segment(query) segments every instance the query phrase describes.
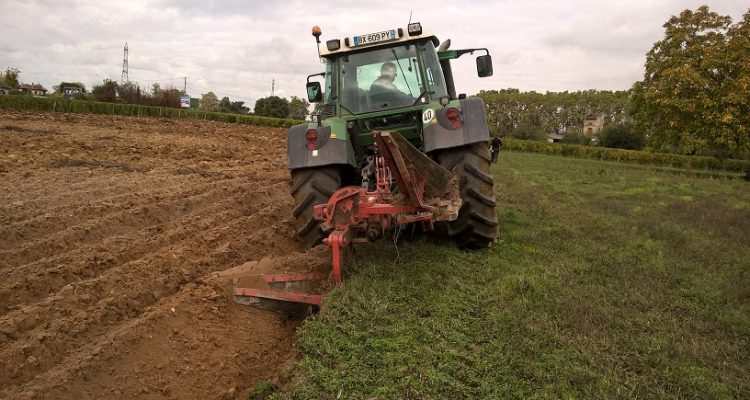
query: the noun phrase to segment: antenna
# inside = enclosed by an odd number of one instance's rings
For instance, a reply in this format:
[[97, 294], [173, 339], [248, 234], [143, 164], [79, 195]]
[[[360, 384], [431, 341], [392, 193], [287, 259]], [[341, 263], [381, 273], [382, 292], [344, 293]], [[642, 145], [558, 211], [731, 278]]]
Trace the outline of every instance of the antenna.
[[272, 79], [272, 96], [275, 96], [275, 79]]
[[408, 25], [407, 23], [407, 27], [411, 22], [412, 18], [412, 15], [413, 11], [410, 11], [410, 15]]
[[122, 69], [121, 81], [121, 85], [123, 85], [129, 82], [128, 73], [128, 45], [126, 41], [124, 48], [124, 53]]
[[182, 78], [184, 79], [184, 87], [183, 94], [187, 94], [186, 87], [187, 89], [187, 77]]

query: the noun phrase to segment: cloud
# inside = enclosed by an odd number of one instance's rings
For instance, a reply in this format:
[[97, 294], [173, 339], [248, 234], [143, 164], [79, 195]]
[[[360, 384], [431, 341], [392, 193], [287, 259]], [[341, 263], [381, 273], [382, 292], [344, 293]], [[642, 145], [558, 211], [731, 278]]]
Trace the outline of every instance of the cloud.
[[[81, 81], [89, 86], [106, 78], [120, 80], [123, 44], [129, 42], [129, 79], [142, 82], [187, 77], [189, 93], [195, 97], [212, 89], [218, 96], [245, 101], [252, 106], [257, 98], [270, 95], [272, 79], [277, 94], [284, 96], [304, 96], [305, 76], [322, 70], [310, 31], [313, 25], [322, 26], [324, 40], [405, 25], [410, 16], [444, 40], [451, 37], [454, 48], [487, 47], [493, 56], [495, 74], [492, 78], [477, 79], [474, 61], [467, 55], [453, 63], [459, 92], [475, 93], [480, 90], [516, 87], [525, 90], [625, 89], [641, 78], [644, 55], [663, 34], [661, 26], [668, 18], [686, 8], [697, 8], [701, 1], [616, 1], [605, 4], [587, 0], [567, 2], [544, 0], [523, 2], [509, 1], [468, 1], [437, 5], [429, 1], [360, 3], [340, 0], [315, 2], [293, 1], [222, 0], [88, 1], [5, 0], [0, 18], [0, 67], [13, 66], [20, 68], [23, 81], [43, 82], [48, 88], [64, 80]], [[713, 2], [712, 9], [739, 18], [748, 7], [744, 1], [725, 0]], [[164, 80], [160, 84], [181, 87], [182, 80]]]

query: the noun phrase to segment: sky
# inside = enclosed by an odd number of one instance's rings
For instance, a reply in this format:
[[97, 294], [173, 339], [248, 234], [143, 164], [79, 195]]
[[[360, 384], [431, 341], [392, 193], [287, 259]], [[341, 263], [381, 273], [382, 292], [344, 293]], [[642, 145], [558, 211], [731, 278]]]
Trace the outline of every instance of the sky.
[[695, 9], [703, 4], [737, 22], [749, 8], [747, 0], [685, 1], [670, 0], [590, 1], [583, 0], [555, 1], [543, 0], [367, 2], [357, 1], [160, 0], [151, 1], [121, 0], [80, 1], [76, 0], [0, 0], [0, 68], [18, 67], [23, 83], [42, 83], [48, 90], [62, 81], [81, 81], [89, 88], [107, 78], [120, 81], [125, 41], [129, 48], [129, 79], [149, 87], [153, 82], [182, 89], [183, 77], [187, 77], [187, 92], [195, 98], [208, 91], [253, 105], [258, 98], [270, 96], [274, 80], [275, 94], [282, 97], [305, 96], [306, 76], [323, 71], [311, 32], [312, 25], [320, 26], [325, 40], [407, 26], [410, 17], [442, 40], [451, 39], [451, 49], [487, 47], [493, 59], [494, 76], [478, 79], [474, 61], [468, 54], [452, 63], [458, 93], [474, 94], [481, 90], [509, 88], [540, 91], [570, 91], [592, 89], [625, 90], [642, 77], [645, 54], [663, 35], [663, 23], [686, 8]]

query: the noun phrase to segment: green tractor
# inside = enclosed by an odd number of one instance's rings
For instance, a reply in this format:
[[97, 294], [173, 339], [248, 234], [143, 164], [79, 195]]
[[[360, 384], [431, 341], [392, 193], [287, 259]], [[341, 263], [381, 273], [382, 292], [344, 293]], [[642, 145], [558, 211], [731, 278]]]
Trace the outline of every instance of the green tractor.
[[[293, 180], [291, 191], [295, 201], [293, 213], [295, 229], [305, 246], [311, 247], [321, 242], [327, 235], [313, 211], [315, 205], [326, 203], [335, 192], [345, 186], [360, 186], [371, 191], [375, 183], [373, 130], [396, 132], [438, 164], [457, 175], [462, 204], [456, 220], [441, 223], [449, 236], [462, 248], [484, 248], [497, 237], [497, 220], [488, 146], [489, 137], [485, 106], [480, 98], [456, 94], [450, 61], [468, 53], [483, 52], [476, 60], [478, 77], [492, 76], [492, 61], [487, 49], [448, 50], [449, 41], [442, 45], [434, 35], [423, 30], [420, 23], [410, 23], [406, 29], [399, 28], [368, 34], [329, 40], [321, 52], [320, 27], [313, 28], [320, 58], [325, 61], [325, 72], [308, 76], [306, 86], [309, 102], [317, 104], [318, 114], [312, 116], [312, 122], [291, 127], [288, 136], [288, 164]], [[324, 91], [320, 82], [310, 80], [316, 77], [324, 78]]]

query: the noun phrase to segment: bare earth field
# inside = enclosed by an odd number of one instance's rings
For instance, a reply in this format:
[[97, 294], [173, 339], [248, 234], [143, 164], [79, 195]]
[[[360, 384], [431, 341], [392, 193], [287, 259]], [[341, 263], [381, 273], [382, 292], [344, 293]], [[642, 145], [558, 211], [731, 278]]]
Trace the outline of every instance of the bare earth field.
[[233, 303], [219, 272], [268, 256], [305, 262], [290, 226], [292, 203], [288, 194], [289, 176], [285, 166], [285, 130], [200, 121], [0, 111], [0, 398], [229, 398], [245, 396], [247, 387], [282, 374], [295, 359], [294, 329], [301, 322]]

